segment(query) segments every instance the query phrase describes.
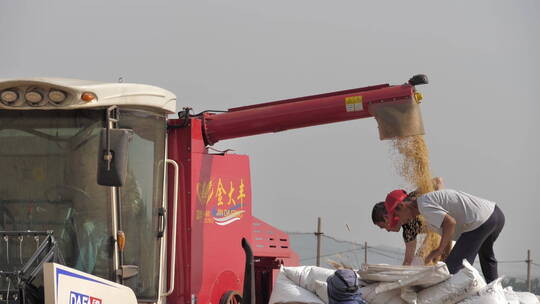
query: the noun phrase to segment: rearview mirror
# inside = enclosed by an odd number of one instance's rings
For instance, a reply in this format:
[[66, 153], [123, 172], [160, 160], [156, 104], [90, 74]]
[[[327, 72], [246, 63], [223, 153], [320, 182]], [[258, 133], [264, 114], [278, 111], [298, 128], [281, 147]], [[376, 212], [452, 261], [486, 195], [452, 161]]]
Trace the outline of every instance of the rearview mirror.
[[108, 129], [104, 128], [101, 130], [100, 145], [98, 153], [98, 161], [97, 184], [105, 186], [122, 186], [125, 182], [127, 174], [128, 154], [128, 144], [132, 137], [133, 131], [129, 129]]

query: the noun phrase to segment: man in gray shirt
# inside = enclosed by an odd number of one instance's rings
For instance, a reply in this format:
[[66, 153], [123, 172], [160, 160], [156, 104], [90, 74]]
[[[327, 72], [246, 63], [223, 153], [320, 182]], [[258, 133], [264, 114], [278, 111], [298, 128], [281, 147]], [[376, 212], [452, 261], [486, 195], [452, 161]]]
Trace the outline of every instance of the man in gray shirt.
[[441, 234], [441, 241], [439, 247], [431, 252], [426, 258], [427, 263], [442, 255], [444, 248], [454, 239], [456, 244], [445, 261], [452, 275], [462, 268], [462, 260], [467, 259], [472, 265], [477, 255], [479, 255], [482, 271], [487, 282], [490, 282], [498, 278], [497, 263], [493, 249], [493, 245], [504, 226], [505, 220], [504, 214], [495, 203], [460, 191], [446, 189], [428, 193], [412, 199], [404, 198], [402, 194], [403, 190], [396, 190], [389, 193], [386, 200], [390, 207], [389, 218], [399, 218], [396, 223], [401, 226], [420, 214], [424, 217], [430, 228]]

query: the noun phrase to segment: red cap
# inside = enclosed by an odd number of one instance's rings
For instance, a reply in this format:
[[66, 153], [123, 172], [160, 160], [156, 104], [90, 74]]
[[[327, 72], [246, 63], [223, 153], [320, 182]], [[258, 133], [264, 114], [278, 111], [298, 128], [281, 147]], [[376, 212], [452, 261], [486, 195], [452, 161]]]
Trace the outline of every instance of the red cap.
[[384, 203], [385, 208], [387, 212], [388, 218], [390, 219], [388, 223], [389, 228], [393, 228], [397, 225], [399, 221], [399, 217], [398, 217], [394, 215], [395, 211], [395, 208], [407, 197], [407, 193], [405, 190], [399, 189], [398, 190], [394, 190], [392, 191], [388, 194]]

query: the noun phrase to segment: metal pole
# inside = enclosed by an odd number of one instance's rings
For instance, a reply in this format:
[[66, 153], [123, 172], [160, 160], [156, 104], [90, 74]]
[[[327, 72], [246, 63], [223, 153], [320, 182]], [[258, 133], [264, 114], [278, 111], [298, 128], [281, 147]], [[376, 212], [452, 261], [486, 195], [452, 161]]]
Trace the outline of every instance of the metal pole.
[[527, 287], [529, 292], [531, 292], [532, 288], [531, 279], [531, 265], [532, 261], [531, 259], [530, 248], [527, 252], [527, 261], [526, 259], [527, 267]]
[[321, 217], [318, 217], [317, 227], [317, 231], [315, 234], [317, 238], [317, 243], [316, 262], [316, 266], [320, 266], [320, 260], [321, 242], [321, 235], [323, 234], [321, 230], [322, 230], [321, 225]]
[[364, 260], [364, 264], [368, 264], [367, 263], [368, 249], [367, 240], [364, 244], [364, 256], [365, 254]]

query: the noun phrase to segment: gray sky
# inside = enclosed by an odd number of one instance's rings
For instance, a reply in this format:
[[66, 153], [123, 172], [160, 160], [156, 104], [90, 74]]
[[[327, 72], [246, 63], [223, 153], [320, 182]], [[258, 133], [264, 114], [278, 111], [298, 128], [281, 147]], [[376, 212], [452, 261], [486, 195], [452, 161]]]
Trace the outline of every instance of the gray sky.
[[[148, 83], [171, 90], [178, 95], [178, 107], [191, 106], [196, 110], [221, 109], [261, 102], [383, 83], [400, 84], [416, 73], [428, 74], [431, 84], [419, 88], [425, 96], [422, 108], [434, 174], [445, 177], [447, 186], [496, 201], [506, 214], [506, 226], [495, 247], [499, 259], [524, 259], [527, 247], [533, 249], [533, 258], [540, 262], [540, 238], [538, 234], [540, 156], [537, 86], [540, 79], [540, 2], [536, 0], [510, 1], [321, 1], [317, 0], [229, 1], [71, 1], [18, 1], [0, 1], [0, 78], [45, 76], [68, 77], [115, 82], [121, 75], [129, 82]], [[379, 141], [376, 124], [373, 118], [221, 142], [216, 147], [233, 149], [251, 157], [255, 215], [284, 230], [313, 231], [317, 216], [323, 216], [325, 233], [344, 239], [401, 247], [401, 236], [381, 231], [371, 224], [370, 213], [372, 205], [383, 198], [390, 189], [406, 185], [393, 168], [389, 143]], [[350, 225], [352, 232], [346, 231], [345, 222]]]

